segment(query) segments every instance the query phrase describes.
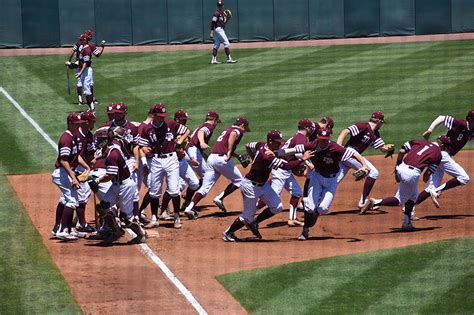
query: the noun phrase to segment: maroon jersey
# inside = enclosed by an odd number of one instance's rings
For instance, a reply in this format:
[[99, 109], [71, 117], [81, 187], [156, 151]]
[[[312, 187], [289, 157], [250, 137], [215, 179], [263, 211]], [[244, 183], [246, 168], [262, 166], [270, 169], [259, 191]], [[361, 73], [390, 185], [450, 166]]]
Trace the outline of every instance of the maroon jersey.
[[229, 152], [228, 143], [229, 138], [231, 133], [234, 132], [237, 134], [237, 137], [233, 148], [231, 148], [231, 152], [232, 154], [235, 150], [235, 149], [241, 140], [243, 136], [244, 132], [243, 132], [235, 126], [231, 126], [231, 127], [225, 129], [218, 138], [217, 138], [215, 143], [211, 150], [212, 155], [213, 154], [226, 154]]
[[420, 169], [421, 171], [427, 166], [432, 173], [436, 172], [438, 166], [441, 161], [442, 157], [440, 149], [437, 145], [433, 143], [426, 140], [412, 140], [405, 143], [402, 147], [407, 153], [404, 158], [403, 162], [408, 165]]
[[172, 120], [165, 120], [159, 127], [154, 123], [144, 126], [142, 133], [139, 139], [139, 145], [143, 147], [149, 147], [154, 154], [165, 154], [175, 152], [176, 148], [176, 138], [180, 135], [182, 135], [187, 132], [188, 128], [184, 125], [178, 123]]
[[80, 51], [82, 50], [83, 44], [82, 46], [82, 41], [79, 39], [78, 39], [74, 46], [73, 45], [72, 49], [75, 53], [76, 57], [76, 60], [79, 60], [80, 58]]
[[[150, 125], [150, 123], [143, 122], [137, 127], [138, 133], [138, 137], [140, 140], [140, 135], [142, 134], [146, 127]], [[153, 153], [151, 152], [146, 155], [147, 158], [151, 158], [153, 155]]]
[[198, 133], [202, 130], [204, 133], [204, 139], [206, 144], [208, 144], [210, 139], [211, 138], [214, 131], [215, 127], [213, 124], [206, 122], [196, 128], [193, 132], [190, 137], [189, 146], [194, 146], [198, 147], [199, 150], [202, 150], [198, 137]]
[[223, 13], [222, 11], [216, 10], [213, 15], [211, 23], [211, 30], [213, 30], [218, 27], [225, 28], [225, 24], [227, 23], [227, 19]]
[[265, 144], [258, 150], [256, 154], [250, 170], [245, 176], [248, 179], [256, 183], [262, 184], [266, 182], [268, 179], [272, 170], [280, 168], [290, 170], [302, 162], [302, 160], [294, 160], [289, 162], [284, 159], [276, 157], [275, 155], [266, 153], [268, 148]]
[[[298, 145], [306, 145], [304, 144], [308, 143], [308, 139], [306, 136], [299, 132], [297, 132], [289, 139], [288, 139], [282, 147], [282, 149], [287, 149], [292, 148]], [[294, 156], [288, 156], [284, 158], [288, 161], [290, 161], [296, 159], [296, 157]]]
[[[114, 119], [110, 121], [109, 121], [100, 127], [106, 127], [117, 126], [126, 129], [127, 133], [128, 134], [132, 136], [132, 143], [131, 143], [133, 146], [138, 145], [139, 141], [139, 137], [138, 128], [132, 123], [127, 120], [125, 120], [123, 124], [119, 125]], [[133, 153], [132, 151], [131, 153], [129, 148], [125, 148], [124, 153], [125, 154], [127, 158], [133, 157]]]
[[61, 167], [60, 160], [61, 159], [68, 161], [73, 170], [78, 164], [78, 158], [80, 151], [79, 146], [80, 144], [78, 140], [76, 135], [73, 135], [70, 130], [66, 130], [61, 136], [58, 143], [58, 157], [55, 163], [55, 168]]
[[350, 135], [349, 139], [345, 145], [345, 147], [351, 147], [359, 153], [361, 153], [366, 150], [369, 145], [372, 145], [373, 148], [378, 149], [384, 145], [384, 141], [380, 136], [379, 130], [373, 130], [368, 122], [359, 122], [348, 127]]
[[[345, 148], [337, 144], [336, 142], [330, 141], [326, 148], [322, 149], [317, 147], [318, 141], [314, 141], [305, 145], [302, 151], [303, 152], [306, 150], [311, 150], [315, 151], [315, 155], [310, 159], [312, 163], [315, 167], [315, 171], [326, 177], [330, 176], [334, 176], [340, 171], [339, 162], [345, 161], [351, 158], [355, 152], [353, 149]], [[297, 148], [302, 149], [302, 146], [298, 146]]]
[[88, 44], [81, 46], [79, 52], [79, 67], [82, 67], [82, 63], [86, 63], [87, 68], [91, 66], [92, 59], [92, 55], [98, 56], [98, 55], [100, 51], [95, 45], [88, 43]]
[[253, 155], [255, 156], [259, 150], [263, 147], [265, 147], [266, 143], [265, 141], [260, 141], [262, 142], [251, 142], [247, 144], [247, 146], [250, 150]]
[[112, 144], [108, 149], [107, 156], [105, 160], [106, 170], [106, 174], [111, 177], [112, 182], [119, 183], [124, 180], [130, 178], [130, 172], [128, 167], [126, 163], [126, 158], [123, 153], [122, 148], [120, 144], [117, 140], [114, 140]]
[[448, 146], [447, 151], [452, 157], [459, 152], [465, 145], [474, 135], [474, 129], [470, 130], [467, 121], [462, 119], [456, 119], [450, 116], [445, 116], [444, 124], [448, 129], [447, 136], [451, 139], [451, 144]]
[[88, 165], [90, 166], [95, 153], [96, 149], [93, 139], [93, 135], [91, 131], [89, 131], [84, 134], [82, 130], [83, 129], [79, 129], [77, 134], [77, 138], [79, 145], [79, 151], [81, 156]]

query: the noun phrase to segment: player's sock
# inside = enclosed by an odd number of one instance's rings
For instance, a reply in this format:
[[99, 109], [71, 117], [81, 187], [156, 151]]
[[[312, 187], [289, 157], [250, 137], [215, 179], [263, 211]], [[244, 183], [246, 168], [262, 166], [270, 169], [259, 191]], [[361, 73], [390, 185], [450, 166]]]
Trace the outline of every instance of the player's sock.
[[150, 197], [149, 192], [148, 190], [144, 197], [142, 201], [142, 203], [139, 209], [140, 209], [140, 212], [146, 209], [148, 206], [150, 202]]
[[66, 229], [68, 229], [68, 233], [72, 222], [73, 217], [74, 209], [70, 208], [71, 207], [64, 206], [62, 215], [61, 220], [61, 225], [62, 231]]
[[290, 220], [296, 220], [296, 211], [300, 198], [300, 197], [291, 196], [290, 200], [289, 213], [290, 213], [289, 216]]
[[233, 192], [239, 188], [232, 183], [230, 183], [221, 194], [223, 196], [218, 196], [219, 199], [222, 200]]
[[266, 205], [264, 201], [260, 199], [257, 203], [257, 210], [262, 208]]
[[405, 224], [409, 224], [411, 220], [411, 216], [415, 203], [414, 201], [410, 200], [409, 200], [405, 203], [404, 208], [405, 206], [404, 215], [404, 222]]
[[460, 183], [459, 180], [455, 178], [453, 178], [448, 181], [435, 189], [436, 192], [439, 192], [451, 189], [456, 187], [460, 185], [461, 185], [461, 181]]
[[133, 214], [134, 216], [138, 216], [140, 212], [139, 207], [139, 203], [138, 201], [134, 201], [133, 204]]
[[64, 207], [59, 201], [56, 208], [56, 214], [55, 225], [59, 225], [61, 222], [62, 215]]
[[386, 197], [388, 198], [384, 198], [381, 200], [376, 200], [374, 203], [374, 205], [381, 206], [397, 206], [401, 203], [400, 202], [396, 197]]
[[155, 198], [150, 196], [150, 202], [152, 215], [153, 215], [157, 217], [158, 215], [159, 202], [159, 198]]
[[364, 183], [363, 191], [362, 196], [362, 202], [363, 204], [369, 195], [375, 183], [376, 179], [370, 178], [372, 177], [367, 177]]
[[76, 209], [76, 212], [79, 223], [82, 227], [85, 227], [87, 224], [85, 217], [85, 211], [86, 205], [85, 203], [81, 203]]
[[303, 192], [303, 196], [306, 197], [308, 196], [309, 184], [309, 178], [306, 178], [305, 180]]
[[196, 192], [193, 197], [192, 200], [193, 208], [203, 197], [202, 193]]
[[254, 221], [255, 224], [259, 224], [261, 222], [270, 218], [275, 215], [275, 214], [271, 212], [269, 208], [268, 207], [262, 211], [257, 217]]
[[163, 196], [162, 200], [161, 209], [161, 213], [163, 213], [167, 210], [169, 203], [172, 198], [168, 192], [166, 191]]
[[430, 193], [425, 191], [424, 189], [418, 196], [416, 203], [417, 205], [421, 203], [425, 200], [430, 197]]
[[187, 206], [191, 201], [192, 198], [197, 190], [190, 189], [188, 186], [188, 189], [187, 189], [184, 201], [183, 207]]
[[225, 233], [233, 233], [240, 229], [245, 225], [243, 221], [240, 217], [237, 217], [228, 229], [226, 229]]
[[179, 195], [177, 196], [171, 197], [172, 202], [174, 210], [175, 215], [175, 217], [177, 213], [179, 216], [180, 208], [180, 197]]

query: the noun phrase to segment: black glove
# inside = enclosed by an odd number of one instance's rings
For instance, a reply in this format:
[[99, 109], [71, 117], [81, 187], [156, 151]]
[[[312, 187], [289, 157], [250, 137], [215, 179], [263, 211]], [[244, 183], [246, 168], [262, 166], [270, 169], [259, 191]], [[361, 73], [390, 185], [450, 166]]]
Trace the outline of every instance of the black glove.
[[249, 155], [247, 154], [242, 154], [237, 156], [238, 161], [240, 162], [243, 168], [245, 168], [251, 163], [251, 159]]
[[99, 178], [97, 176], [93, 175], [90, 175], [87, 181], [91, 189], [94, 193], [97, 193], [99, 189]]

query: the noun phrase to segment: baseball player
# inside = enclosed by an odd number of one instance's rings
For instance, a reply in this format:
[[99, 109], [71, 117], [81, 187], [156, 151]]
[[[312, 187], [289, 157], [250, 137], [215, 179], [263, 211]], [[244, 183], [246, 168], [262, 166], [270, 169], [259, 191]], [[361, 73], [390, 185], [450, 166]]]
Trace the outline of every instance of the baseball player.
[[[78, 38], [76, 42], [72, 48], [72, 51], [68, 59], [68, 61], [64, 64], [71, 69], [75, 69], [75, 70], [77, 74], [80, 70], [79, 65], [80, 56], [79, 58], [80, 52], [81, 49], [82, 51], [83, 41], [85, 40], [84, 33], [78, 37]], [[78, 99], [78, 104], [80, 105], [84, 104], [83, 97], [83, 93], [82, 82], [79, 77], [77, 78], [76, 79], [76, 91]], [[74, 63], [71, 63], [72, 58], [75, 54], [76, 59]]]
[[240, 187], [241, 180], [243, 178], [239, 170], [231, 160], [237, 146], [240, 142], [245, 132], [250, 131], [249, 126], [249, 122], [246, 118], [238, 117], [232, 126], [225, 129], [217, 139], [207, 160], [207, 168], [204, 174], [203, 182], [200, 188], [194, 195], [192, 200], [185, 210], [185, 214], [191, 219], [197, 219], [197, 213], [194, 209], [195, 205], [203, 198], [207, 195], [220, 176], [221, 174], [230, 180], [236, 187]]
[[134, 198], [133, 202], [134, 208], [134, 215], [139, 216], [139, 199], [138, 186], [137, 171], [139, 167], [140, 152], [138, 144], [139, 140], [139, 136], [137, 127], [133, 123], [126, 119], [126, 116], [128, 112], [128, 104], [121, 102], [120, 103], [112, 104], [112, 109], [114, 113], [114, 119], [104, 124], [102, 127], [123, 127], [132, 138], [131, 147], [126, 147], [124, 152], [127, 159], [127, 164], [130, 169], [132, 180], [136, 183], [137, 187]]
[[154, 105], [149, 112], [154, 115], [152, 124], [145, 126], [140, 137], [140, 146], [145, 155], [153, 154], [151, 165], [147, 165], [150, 171], [150, 187], [149, 187], [152, 216], [151, 221], [147, 227], [151, 227], [158, 226], [158, 215], [159, 201], [164, 177], [166, 176], [167, 182], [167, 191], [171, 198], [174, 210], [174, 228], [181, 228], [181, 224], [179, 216], [180, 206], [179, 167], [179, 163], [176, 149], [180, 147], [189, 134], [189, 129], [173, 120], [165, 120], [167, 113], [166, 106], [161, 103]]
[[[453, 157], [463, 148], [468, 141], [474, 139], [474, 108], [467, 112], [466, 120], [454, 118], [450, 116], [440, 116], [434, 120], [430, 126], [422, 135], [428, 140], [431, 134], [437, 126], [443, 123], [448, 130], [446, 136], [450, 139], [451, 143], [445, 149], [441, 151], [442, 159], [437, 171], [430, 176], [427, 187], [420, 194], [415, 204], [419, 204], [431, 196], [432, 200], [436, 207], [439, 207], [439, 196], [441, 192], [462, 185], [466, 185], [470, 179], [468, 175], [461, 165], [456, 162]], [[453, 178], [441, 185], [442, 179], [445, 172]]]
[[225, 26], [232, 16], [230, 10], [224, 10], [224, 4], [222, 0], [217, 0], [217, 9], [214, 13], [211, 22], [211, 28], [210, 37], [214, 42], [212, 54], [211, 64], [218, 64], [221, 62], [217, 61], [217, 53], [221, 43], [224, 45], [224, 49], [227, 56], [227, 63], [232, 64], [237, 62], [237, 60], [232, 59], [230, 53], [230, 44], [225, 32]]
[[[347, 148], [351, 148], [361, 154], [371, 145], [374, 149], [378, 149], [386, 154], [387, 150], [384, 141], [381, 137], [379, 130], [384, 122], [384, 114], [381, 112], [373, 112], [368, 122], [358, 122], [342, 130], [337, 140], [337, 144], [342, 145], [347, 135], [349, 135], [349, 138], [344, 146]], [[379, 175], [378, 171], [373, 164], [369, 162], [366, 158], [363, 158], [365, 163], [369, 169], [369, 174], [365, 180], [361, 197], [358, 204], [359, 211], [361, 210], [361, 214], [366, 213], [362, 210], [368, 203], [368, 197]], [[348, 159], [342, 163], [341, 168], [342, 170], [337, 179], [339, 183], [351, 168], [356, 170], [361, 168], [361, 164], [356, 159]]]
[[79, 144], [77, 139], [77, 135], [80, 125], [85, 122], [78, 113], [70, 113], [67, 118], [67, 129], [60, 137], [58, 145], [58, 157], [55, 164], [55, 169], [52, 174], [52, 181], [57, 185], [61, 192], [60, 199], [61, 208], [58, 204], [56, 211], [56, 221], [53, 231], [56, 231], [55, 236], [60, 239], [68, 241], [71, 240], [77, 240], [78, 236], [76, 232], [72, 229], [72, 220], [75, 209], [79, 206], [77, 189], [78, 190], [80, 185], [75, 173], [75, 169], [79, 164], [84, 168], [86, 172], [90, 172], [90, 168], [80, 155]]
[[418, 184], [419, 178], [424, 169], [427, 168], [422, 178], [426, 182], [431, 174], [436, 173], [438, 166], [442, 159], [441, 150], [452, 143], [447, 136], [441, 136], [434, 142], [430, 142], [426, 140], [412, 140], [405, 143], [402, 147], [398, 155], [395, 170], [395, 180], [399, 183], [399, 187], [394, 197], [389, 197], [381, 199], [370, 198], [369, 204], [366, 207], [370, 209], [375, 206], [395, 206], [404, 205], [404, 218], [402, 226], [402, 231], [414, 231], [415, 229], [411, 223], [412, 211], [418, 196]]
[[112, 206], [118, 205], [123, 213], [125, 213], [127, 220], [127, 225], [137, 236], [129, 242], [134, 243], [144, 243], [146, 240], [146, 233], [140, 226], [138, 216], [134, 214], [133, 200], [137, 189], [136, 183], [131, 177], [130, 169], [127, 163], [127, 152], [132, 144], [133, 138], [126, 128], [115, 126], [111, 126], [108, 131], [108, 143], [105, 162], [106, 168], [106, 173], [104, 176], [97, 178], [93, 181], [93, 186], [108, 181], [113, 183], [101, 201], [98, 210], [108, 227], [112, 232], [111, 236], [104, 240], [104, 243], [109, 245], [116, 239], [123, 235], [123, 231], [117, 221], [118, 214]]
[[[314, 156], [310, 160], [314, 166], [314, 170], [311, 171], [309, 176], [310, 180], [308, 192], [308, 197], [304, 198], [303, 202], [304, 206], [304, 223], [302, 232], [298, 239], [306, 241], [309, 237], [309, 229], [316, 224], [319, 215], [323, 215], [329, 213], [329, 208], [334, 198], [339, 182], [337, 176], [341, 170], [340, 162], [344, 162], [354, 157], [361, 166], [360, 170], [368, 174], [368, 168], [363, 157], [356, 151], [350, 148], [345, 148], [330, 140], [331, 134], [331, 130], [324, 128], [319, 128], [317, 140], [303, 145], [298, 145], [291, 149], [286, 149], [286, 154], [291, 153], [300, 153], [306, 150], [315, 150]], [[262, 211], [261, 215], [264, 215]]]
[[267, 143], [256, 152], [254, 160], [250, 170], [241, 181], [240, 187], [243, 198], [243, 212], [235, 220], [224, 232], [222, 236], [223, 240], [229, 242], [235, 242], [240, 240], [233, 234], [245, 225], [247, 225], [257, 239], [262, 238], [258, 230], [257, 225], [253, 223], [258, 199], [264, 200], [268, 207], [264, 211], [273, 214], [281, 212], [283, 207], [279, 195], [271, 186], [268, 181], [271, 171], [278, 169], [283, 169], [290, 170], [305, 160], [309, 159], [313, 152], [307, 151], [303, 154], [302, 159], [295, 159], [288, 161], [285, 159], [276, 157], [272, 151], [277, 150], [284, 141], [279, 130], [272, 130], [267, 135]]
[[[178, 149], [177, 152], [179, 164], [179, 174], [180, 178], [179, 182], [180, 192], [184, 191], [187, 184], [188, 188], [184, 198], [184, 202], [182, 208], [180, 209], [184, 209], [190, 202], [194, 194], [198, 189], [200, 185], [199, 180], [196, 174], [193, 170], [188, 162], [185, 149], [184, 148], [187, 144], [187, 139], [185, 139], [183, 143], [182, 149]], [[179, 109], [181, 110], [176, 111], [174, 117], [174, 121], [186, 127], [188, 119], [190, 119], [188, 113], [183, 109]], [[167, 212], [168, 205], [171, 198], [170, 194], [168, 192], [164, 192], [161, 207], [161, 213]]]
[[[77, 135], [79, 144], [80, 154], [84, 161], [91, 167], [96, 149], [93, 139], [93, 134], [91, 131], [94, 127], [95, 122], [99, 119], [90, 111], [87, 111], [81, 114], [81, 118], [85, 121], [79, 129]], [[78, 199], [79, 205], [76, 209], [76, 212], [78, 220], [76, 228], [79, 232], [91, 233], [96, 232], [95, 228], [87, 224], [85, 216], [85, 211], [87, 203], [91, 194], [91, 190], [89, 184], [86, 182], [81, 182], [78, 191]], [[76, 168], [76, 172], [82, 173], [85, 169], [80, 165]]]
[[90, 33], [85, 33], [81, 36], [82, 40], [82, 48], [79, 53], [79, 71], [75, 74], [76, 78], [80, 79], [84, 95], [86, 99], [86, 102], [90, 110], [94, 111], [95, 109], [93, 90], [94, 80], [93, 82], [92, 59], [92, 55], [99, 57], [101, 56], [105, 48], [105, 41], [102, 41], [100, 45], [100, 49], [95, 46], [89, 42], [92, 37], [93, 32], [88, 32]]

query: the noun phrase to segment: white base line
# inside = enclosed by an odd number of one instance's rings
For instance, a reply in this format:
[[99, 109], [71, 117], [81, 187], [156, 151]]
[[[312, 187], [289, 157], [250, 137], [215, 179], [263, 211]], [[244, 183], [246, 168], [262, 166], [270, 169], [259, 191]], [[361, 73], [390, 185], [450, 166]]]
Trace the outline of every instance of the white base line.
[[[207, 315], [207, 313], [195, 298], [192, 294], [183, 284], [172, 272], [167, 266], [151, 249], [147, 244], [140, 244], [140, 247], [144, 254], [148, 256], [163, 272], [167, 277], [178, 289], [186, 298], [192, 305], [200, 315]], [[58, 151], [57, 145], [29, 115], [26, 112], [13, 98], [4, 88], [0, 86], [0, 91], [31, 124], [52, 147], [57, 151]], [[136, 236], [131, 230], [127, 229], [130, 235]]]

